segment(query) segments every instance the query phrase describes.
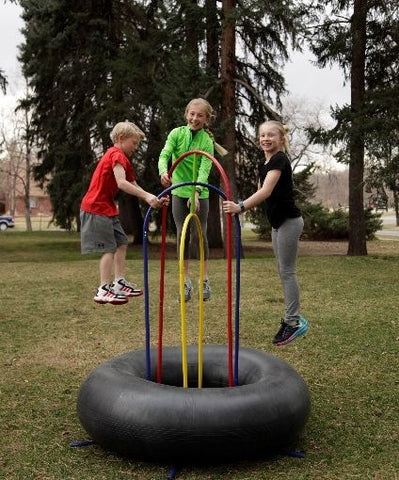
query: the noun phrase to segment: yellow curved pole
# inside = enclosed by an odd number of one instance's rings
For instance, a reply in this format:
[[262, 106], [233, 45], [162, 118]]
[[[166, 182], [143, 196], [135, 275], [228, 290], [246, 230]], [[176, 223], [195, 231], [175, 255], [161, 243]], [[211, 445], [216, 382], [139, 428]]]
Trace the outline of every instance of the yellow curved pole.
[[[195, 185], [193, 185], [191, 190], [190, 201], [190, 213], [195, 213], [195, 195], [196, 189]], [[197, 154], [194, 154], [193, 167], [193, 176], [192, 181], [195, 182], [197, 181], [198, 173], [198, 161]]]
[[200, 221], [198, 217], [195, 213], [190, 213], [186, 218], [183, 224], [179, 249], [179, 273], [180, 295], [181, 328], [182, 358], [183, 388], [188, 388], [188, 374], [187, 347], [186, 308], [184, 294], [184, 249], [188, 226], [192, 218], [195, 222], [199, 241], [200, 261], [200, 269], [199, 308], [198, 344], [198, 388], [202, 388], [203, 374], [203, 336], [204, 314], [204, 309], [202, 295], [202, 287], [204, 279], [204, 250], [202, 229]]

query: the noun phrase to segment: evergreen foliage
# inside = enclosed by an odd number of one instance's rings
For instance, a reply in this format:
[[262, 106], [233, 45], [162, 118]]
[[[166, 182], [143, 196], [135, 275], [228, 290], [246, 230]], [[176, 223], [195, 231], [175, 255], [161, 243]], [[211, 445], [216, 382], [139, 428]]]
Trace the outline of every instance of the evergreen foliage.
[[[304, 227], [302, 238], [309, 240], [348, 240], [349, 236], [349, 216], [348, 212], [341, 208], [331, 211], [323, 206], [321, 203], [313, 203], [312, 200], [316, 189], [310, 181], [315, 165], [310, 164], [305, 168], [298, 172], [294, 173], [294, 187], [295, 201], [300, 208], [304, 221]], [[250, 211], [246, 213], [247, 219], [255, 225], [254, 231], [263, 239], [271, 240], [271, 227], [266, 218], [265, 204], [262, 204], [258, 209]], [[382, 228], [381, 214], [373, 213], [372, 209], [368, 208], [364, 210], [366, 221], [366, 236], [367, 240], [371, 240], [375, 238], [375, 233]]]
[[[65, 228], [72, 229], [79, 212], [79, 204], [97, 160], [110, 145], [109, 131], [116, 122], [129, 118], [147, 133], [147, 139], [133, 161], [140, 185], [156, 194], [161, 191], [157, 168], [157, 159], [169, 130], [185, 122], [182, 114], [189, 99], [199, 96], [206, 97], [215, 108], [218, 117], [214, 127], [215, 139], [220, 142], [229, 121], [234, 121], [236, 133], [236, 159], [237, 193], [239, 197], [246, 197], [257, 188], [256, 169], [260, 154], [255, 133], [259, 124], [269, 118], [281, 118], [270, 107], [270, 103], [280, 107], [280, 97], [285, 91], [281, 68], [288, 57], [289, 44], [298, 49], [306, 27], [306, 19], [313, 11], [308, 2], [286, 1], [267, 2], [238, 0], [233, 11], [237, 46], [235, 77], [236, 95], [235, 118], [220, 123], [221, 89], [220, 50], [221, 34], [226, 20], [223, 16], [222, 3], [215, 0], [141, 1], [102, 0], [94, 3], [88, 0], [22, 0], [25, 40], [20, 57], [30, 90], [26, 103], [32, 111], [33, 133], [40, 161], [35, 170], [35, 178], [48, 188], [54, 208], [55, 223]], [[385, 172], [395, 172], [398, 107], [391, 108], [398, 88], [394, 80], [397, 73], [397, 7], [378, 0], [367, 5], [366, 96], [356, 109], [348, 106], [332, 111], [338, 125], [330, 131], [313, 132], [317, 139], [342, 145], [338, 155], [342, 161], [348, 161], [348, 147], [356, 136], [353, 119], [362, 118], [359, 134], [372, 158], [381, 159], [384, 146], [390, 138], [390, 160], [384, 163]], [[331, 10], [314, 33], [312, 47], [322, 66], [337, 60], [349, 79], [348, 63], [352, 57], [351, 16], [343, 17], [352, 1], [327, 1]], [[122, 201], [122, 216], [133, 221], [128, 231], [138, 237], [142, 219], [137, 200], [131, 202]], [[296, 173], [296, 184], [310, 202], [311, 194], [306, 183], [306, 173]], [[212, 171], [211, 182], [218, 183], [218, 172]], [[395, 179], [389, 178], [390, 185], [396, 185]], [[313, 2], [321, 9], [321, 2]]]
[[[329, 131], [319, 130], [311, 132], [316, 141], [339, 145], [338, 160], [349, 164], [350, 186], [350, 241], [348, 254], [366, 254], [365, 242], [367, 233], [364, 226], [362, 186], [363, 182], [364, 152], [368, 152], [368, 158], [375, 159], [382, 154], [387, 166], [396, 155], [386, 156], [391, 151], [380, 147], [385, 144], [397, 146], [399, 120], [397, 96], [398, 92], [399, 56], [398, 16], [399, 8], [396, 2], [348, 0], [329, 0], [322, 6], [320, 2], [312, 2], [317, 13], [314, 27], [310, 29], [311, 48], [317, 57], [320, 67], [336, 62], [341, 67], [347, 80], [351, 82], [351, 104], [332, 109], [332, 115], [336, 122], [335, 127]], [[374, 175], [382, 174], [379, 180], [373, 178], [372, 182], [383, 183], [385, 169], [370, 168]]]
[[[349, 236], [349, 216], [348, 212], [340, 208], [332, 211], [330, 211], [320, 203], [313, 203], [307, 202], [301, 205], [301, 210], [304, 221], [304, 227], [302, 239], [320, 241], [343, 240], [348, 240]], [[367, 208], [364, 210], [366, 221], [366, 236], [367, 240], [372, 240], [376, 238], [375, 233], [382, 228], [381, 213], [374, 213], [372, 209]], [[271, 228], [266, 219], [264, 211], [262, 216], [260, 213], [257, 218], [257, 222], [254, 231], [258, 234], [261, 239], [271, 240]]]
[[4, 95], [6, 92], [7, 83], [7, 79], [2, 69], [0, 69], [0, 89], [3, 93]]
[[[80, 199], [84, 192], [96, 161], [110, 144], [108, 133], [113, 124], [124, 119], [134, 120], [147, 134], [147, 142], [133, 161], [143, 187], [154, 192], [161, 191], [156, 163], [161, 148], [170, 129], [184, 122], [183, 113], [187, 101], [196, 96], [206, 96], [219, 114], [220, 107], [220, 60], [218, 56], [223, 17], [220, 4], [214, 0], [200, 1], [163, 1], [128, 2], [105, 0], [100, 2], [55, 0], [22, 0], [25, 40], [20, 57], [31, 91], [29, 99], [40, 163], [35, 172], [36, 179], [48, 187], [53, 205], [56, 224], [71, 229], [78, 212]], [[265, 101], [278, 100], [284, 89], [284, 79], [278, 71], [288, 56], [287, 50], [290, 41], [295, 43], [301, 24], [301, 12], [292, 0], [273, 2], [265, 6], [263, 2], [238, 2], [235, 12], [240, 49], [237, 58], [237, 152], [250, 164], [239, 171], [240, 177], [252, 168], [255, 150], [252, 131], [268, 115], [263, 105]], [[216, 140], [223, 135], [224, 124], [215, 129]]]

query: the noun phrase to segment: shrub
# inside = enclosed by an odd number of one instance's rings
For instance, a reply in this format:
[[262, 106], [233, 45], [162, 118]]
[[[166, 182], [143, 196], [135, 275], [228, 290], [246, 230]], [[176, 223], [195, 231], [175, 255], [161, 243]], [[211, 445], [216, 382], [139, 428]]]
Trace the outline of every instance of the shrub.
[[[314, 204], [308, 203], [300, 205], [304, 221], [304, 229], [302, 238], [310, 240], [347, 240], [349, 235], [348, 228], [348, 221], [349, 215], [347, 211], [340, 209], [330, 211], [324, 207], [319, 203]], [[271, 227], [267, 220], [264, 208], [260, 208], [252, 213], [250, 220], [256, 225], [254, 231], [263, 239], [271, 239]], [[375, 233], [382, 228], [381, 213], [375, 213], [369, 208], [365, 208], [366, 230], [366, 236], [367, 240], [371, 240], [375, 238]]]

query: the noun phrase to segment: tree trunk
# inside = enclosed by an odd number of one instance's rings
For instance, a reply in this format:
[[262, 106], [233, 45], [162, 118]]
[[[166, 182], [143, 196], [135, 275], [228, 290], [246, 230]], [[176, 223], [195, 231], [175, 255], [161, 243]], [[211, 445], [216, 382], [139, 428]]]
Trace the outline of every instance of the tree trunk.
[[396, 221], [396, 225], [398, 228], [399, 224], [399, 193], [396, 189], [393, 193], [394, 202], [394, 206]]
[[216, 0], [205, 0], [206, 22], [206, 43], [207, 47], [206, 52], [206, 57], [207, 73], [211, 76], [217, 78], [219, 73], [219, 35], [220, 27], [217, 12], [217, 5]]
[[187, 52], [195, 62], [197, 68], [199, 60], [199, 32], [200, 24], [198, 20], [198, 4], [197, 0], [188, 0], [185, 2], [183, 2], [183, 8], [186, 13], [186, 19], [185, 23], [186, 29], [186, 36]]
[[354, 0], [354, 9], [351, 26], [352, 46], [351, 81], [351, 106], [353, 117], [351, 129], [350, 148], [349, 179], [349, 234], [348, 255], [367, 255], [366, 234], [363, 193], [364, 155], [364, 146], [363, 121], [361, 115], [365, 92], [365, 59], [367, 6], [365, 0]]
[[25, 127], [25, 151], [26, 155], [25, 160], [25, 189], [24, 193], [25, 207], [25, 214], [26, 228], [27, 232], [32, 232], [31, 209], [30, 204], [31, 182], [31, 137], [28, 111], [26, 108], [24, 111]]
[[[223, 0], [222, 4], [223, 8], [223, 17], [221, 41], [221, 82], [222, 86], [221, 109], [221, 125], [224, 132], [224, 137], [223, 146], [227, 149], [228, 153], [224, 158], [224, 166], [229, 180], [232, 199], [236, 199], [237, 191], [235, 161], [236, 140], [235, 129], [235, 107], [236, 103], [235, 88], [235, 74], [236, 68], [235, 45], [235, 12], [236, 0]], [[226, 228], [224, 229], [225, 242], [224, 247], [226, 255]], [[232, 245], [233, 251], [235, 251], [235, 245]], [[226, 219], [224, 215], [224, 227]]]
[[223, 248], [223, 242], [221, 226], [220, 209], [220, 199], [219, 195], [210, 190], [209, 203], [209, 211], [207, 229], [208, 240], [209, 248]]
[[29, 139], [26, 142], [26, 157], [25, 168], [26, 166], [25, 174], [24, 197], [25, 210], [25, 214], [26, 232], [32, 232], [31, 210], [30, 201], [30, 190], [31, 160], [31, 156], [29, 144]]
[[[206, 22], [206, 38], [207, 52], [206, 56], [207, 72], [211, 77], [217, 78], [219, 70], [219, 43], [218, 43], [220, 28], [217, 12], [217, 5], [216, 0], [205, 0]], [[209, 248], [223, 248], [223, 243], [221, 223], [219, 195], [210, 190], [209, 204], [208, 227], [207, 231]], [[214, 166], [208, 179], [211, 185], [219, 185], [220, 179], [220, 175]], [[218, 91], [214, 98], [209, 99], [212, 105], [216, 105], [220, 103]], [[216, 111], [217, 123], [220, 124], [220, 111]]]

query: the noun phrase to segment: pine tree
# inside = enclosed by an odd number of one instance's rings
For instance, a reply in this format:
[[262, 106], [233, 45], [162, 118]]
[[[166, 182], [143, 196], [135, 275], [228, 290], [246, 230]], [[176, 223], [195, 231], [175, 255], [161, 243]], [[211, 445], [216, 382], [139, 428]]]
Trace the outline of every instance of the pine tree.
[[[292, 0], [271, 2], [266, 5], [260, 1], [231, 3], [228, 23], [224, 18], [220, 3], [215, 0], [149, 0], [145, 2], [124, 2], [120, 0], [102, 0], [94, 3], [88, 0], [54, 0], [50, 2], [35, 0], [21, 0], [26, 23], [21, 58], [31, 91], [28, 101], [32, 110], [34, 131], [41, 164], [36, 170], [36, 178], [46, 185], [51, 196], [56, 223], [71, 229], [78, 214], [80, 200], [86, 188], [96, 161], [109, 145], [109, 130], [115, 122], [127, 119], [134, 121], [147, 133], [147, 140], [133, 160], [138, 177], [146, 189], [157, 193], [161, 190], [157, 169], [157, 158], [169, 130], [183, 122], [184, 107], [191, 98], [201, 96], [208, 98], [219, 114], [214, 129], [216, 140], [222, 143], [229, 126], [230, 130], [228, 141], [231, 158], [226, 166], [235, 192], [236, 175], [242, 173], [235, 163], [237, 156], [244, 160], [245, 168], [250, 171], [255, 162], [254, 131], [259, 123], [274, 114], [267, 104], [273, 101], [278, 105], [279, 97], [284, 91], [284, 80], [278, 70], [286, 59], [289, 42], [296, 43], [303, 13]], [[236, 55], [221, 59], [221, 40], [223, 27], [231, 24], [230, 41], [237, 42]], [[125, 212], [122, 199], [122, 215], [133, 220], [132, 231], [139, 237], [141, 214], [138, 204], [130, 205]], [[231, 101], [222, 96], [227, 81], [230, 87]], [[251, 175], [254, 188], [257, 180]], [[221, 234], [216, 228], [215, 237]]]
[[6, 92], [7, 83], [7, 79], [2, 69], [0, 69], [0, 89], [3, 93], [4, 95]]
[[[363, 192], [365, 147], [372, 144], [377, 131], [381, 131], [381, 126], [376, 125], [376, 114], [381, 106], [381, 91], [391, 92], [397, 82], [398, 62], [398, 38], [397, 34], [398, 16], [398, 6], [382, 0], [330, 0], [318, 6], [320, 24], [312, 29], [311, 47], [318, 59], [319, 65], [323, 67], [329, 63], [337, 62], [343, 70], [345, 77], [351, 83], [351, 104], [339, 108], [335, 108], [332, 113], [337, 122], [336, 126], [329, 132], [318, 132], [318, 139], [327, 142], [344, 144], [337, 158], [349, 163], [349, 234], [348, 255], [367, 255]], [[391, 136], [397, 125], [397, 113], [396, 126], [385, 130], [386, 135]]]

